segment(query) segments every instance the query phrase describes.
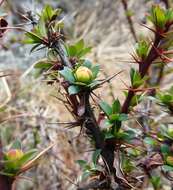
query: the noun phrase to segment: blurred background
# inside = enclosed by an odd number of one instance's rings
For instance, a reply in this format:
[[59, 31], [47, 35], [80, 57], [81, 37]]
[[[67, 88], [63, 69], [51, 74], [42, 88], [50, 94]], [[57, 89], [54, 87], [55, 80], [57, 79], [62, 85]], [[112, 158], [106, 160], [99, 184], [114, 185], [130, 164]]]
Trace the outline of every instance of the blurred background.
[[[71, 190], [76, 189], [75, 183], [80, 181], [81, 170], [76, 161], [83, 158], [89, 161], [91, 148], [87, 144], [87, 138], [79, 136], [80, 129], [70, 130], [64, 125], [56, 124], [60, 121], [71, 121], [70, 115], [58, 99], [57, 87], [48, 85], [39, 77], [33, 67], [34, 63], [40, 58], [46, 56], [44, 51], [30, 53], [31, 46], [21, 44], [24, 37], [23, 31], [15, 30], [8, 30], [0, 41], [0, 73], [10, 75], [0, 79], [0, 123], [1, 121], [0, 134], [4, 145], [8, 145], [14, 139], [19, 138], [23, 144], [23, 149], [36, 148], [42, 150], [49, 145], [51, 141], [57, 141], [57, 145], [39, 161], [39, 165], [27, 173], [27, 179], [21, 179], [17, 180], [18, 190]], [[31, 18], [38, 14], [46, 3], [51, 4], [54, 8], [60, 7], [63, 11], [62, 17], [65, 23], [65, 35], [67, 40], [71, 43], [83, 38], [87, 44], [93, 47], [92, 52], [87, 56], [95, 63], [99, 63], [102, 69], [101, 76], [105, 77], [123, 70], [124, 71], [112, 81], [113, 89], [111, 95], [110, 88], [105, 86], [101, 93], [103, 99], [111, 102], [112, 96], [119, 97], [121, 101], [124, 98], [121, 92], [125, 87], [124, 83], [128, 83], [128, 72], [131, 65], [131, 54], [135, 45], [135, 41], [129, 29], [129, 27], [121, 0], [19, 0], [5, 0], [0, 8], [0, 15], [6, 18], [10, 26], [20, 26], [24, 23], [22, 15], [30, 15]], [[144, 17], [151, 3], [144, 0], [128, 0], [128, 8], [133, 14], [132, 19], [134, 23], [134, 27], [138, 35], [144, 35], [149, 32], [139, 23], [145, 22]], [[25, 29], [30, 27], [24, 25]], [[85, 148], [89, 151], [84, 152]]]

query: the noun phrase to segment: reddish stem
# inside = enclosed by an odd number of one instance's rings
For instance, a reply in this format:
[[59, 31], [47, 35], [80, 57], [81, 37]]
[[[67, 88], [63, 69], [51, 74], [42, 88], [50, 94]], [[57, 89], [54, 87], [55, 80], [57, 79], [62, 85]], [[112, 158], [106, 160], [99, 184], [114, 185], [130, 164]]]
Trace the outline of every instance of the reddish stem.
[[7, 176], [0, 175], [0, 190], [12, 190], [13, 179]]
[[156, 35], [155, 41], [147, 57], [144, 61], [144, 62], [139, 65], [139, 73], [140, 73], [142, 78], [145, 76], [150, 66], [154, 60], [158, 57], [157, 48], [159, 45], [159, 44], [163, 37], [159, 35]]
[[[146, 59], [140, 64], [139, 65], [139, 73], [140, 73], [142, 78], [146, 75], [151, 65], [155, 59], [159, 56], [157, 50], [157, 49], [159, 46], [159, 44], [164, 37], [163, 36], [156, 33], [155, 34], [155, 40], [153, 45]], [[131, 91], [133, 90], [129, 89], [128, 94], [123, 104], [122, 109], [122, 113], [128, 113], [130, 104], [132, 99], [133, 98], [135, 94], [135, 90]], [[168, 30], [168, 29], [167, 27], [165, 30], [165, 34]], [[131, 88], [133, 88], [132, 86]]]

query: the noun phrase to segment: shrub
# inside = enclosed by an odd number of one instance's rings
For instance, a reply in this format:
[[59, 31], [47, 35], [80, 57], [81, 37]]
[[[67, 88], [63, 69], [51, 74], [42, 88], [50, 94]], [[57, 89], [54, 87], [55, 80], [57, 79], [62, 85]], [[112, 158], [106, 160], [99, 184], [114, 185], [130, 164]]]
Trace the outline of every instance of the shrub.
[[[83, 179], [90, 176], [89, 184], [85, 184], [84, 186], [78, 185], [78, 189], [141, 189], [145, 180], [149, 180], [154, 189], [161, 189], [163, 179], [172, 180], [171, 173], [173, 170], [173, 156], [172, 147], [173, 133], [169, 124], [163, 121], [159, 122], [155, 119], [156, 115], [155, 107], [161, 112], [165, 112], [172, 117], [172, 107], [173, 103], [172, 92], [172, 88], [167, 91], [160, 91], [159, 86], [160, 79], [165, 76], [163, 74], [164, 65], [172, 62], [172, 38], [173, 10], [156, 5], [152, 6], [150, 12], [146, 16], [153, 26], [152, 28], [146, 26], [153, 34], [153, 39], [149, 41], [147, 36], [137, 39], [136, 35], [132, 29], [133, 35], [137, 43], [135, 46], [135, 51], [133, 55], [134, 62], [138, 65], [137, 69], [132, 67], [130, 71], [130, 86], [124, 93], [126, 98], [122, 104], [118, 98], [110, 104], [103, 100], [95, 101], [99, 110], [99, 115], [94, 107], [90, 97], [98, 98], [94, 91], [99, 88], [103, 88], [103, 84], [107, 83], [119, 73], [104, 79], [99, 79], [100, 67], [85, 58], [86, 54], [92, 49], [86, 46], [83, 39], [72, 45], [64, 41], [62, 20], [58, 20], [61, 11], [58, 9], [55, 10], [47, 4], [44, 8], [39, 16], [37, 24], [32, 31], [27, 31], [25, 42], [33, 45], [32, 51], [38, 51], [41, 49], [45, 49], [47, 53], [45, 58], [39, 61], [35, 64], [35, 68], [40, 69], [40, 73], [53, 81], [60, 86], [61, 91], [64, 95], [63, 102], [75, 120], [71, 124], [73, 131], [73, 127], [79, 127], [83, 129], [89, 140], [91, 145], [94, 149], [91, 164], [82, 159], [77, 161], [83, 170]], [[157, 78], [157, 83], [152, 84], [153, 70], [156, 64], [160, 68]], [[144, 110], [145, 114], [138, 112], [140, 105], [146, 106], [146, 102], [150, 103], [149, 110]], [[155, 114], [153, 119], [150, 114]], [[160, 106], [164, 108], [164, 110], [160, 110]], [[139, 123], [138, 127], [135, 122]]]

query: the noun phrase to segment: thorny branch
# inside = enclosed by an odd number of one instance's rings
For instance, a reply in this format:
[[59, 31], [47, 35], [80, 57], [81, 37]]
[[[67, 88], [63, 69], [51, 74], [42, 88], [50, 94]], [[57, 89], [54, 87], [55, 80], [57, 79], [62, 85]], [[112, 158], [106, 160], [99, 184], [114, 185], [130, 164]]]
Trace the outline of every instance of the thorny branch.
[[[76, 118], [79, 122], [81, 126], [85, 126], [86, 130], [86, 134], [94, 139], [95, 143], [95, 148], [97, 149], [101, 149], [101, 156], [102, 156], [105, 163], [106, 169], [107, 171], [112, 173], [114, 177], [114, 180], [119, 184], [121, 183], [121, 179], [119, 179], [116, 175], [116, 170], [113, 165], [114, 163], [114, 159], [115, 143], [111, 141], [113, 140], [106, 140], [105, 142], [102, 136], [101, 131], [98, 125], [94, 114], [90, 103], [90, 91], [83, 91], [85, 92], [81, 92], [81, 94], [77, 97], [81, 100], [79, 101], [84, 101], [84, 105], [85, 111], [83, 115], [81, 116], [78, 115], [77, 112], [75, 112]], [[66, 65], [71, 66], [69, 61], [68, 59], [63, 52], [63, 47], [61, 50], [61, 52], [59, 48], [57, 49], [56, 49], [60, 57], [63, 64]], [[74, 96], [69, 96], [69, 102], [74, 102]], [[105, 183], [106, 186], [111, 184], [109, 180], [111, 180], [112, 179], [108, 179], [107, 183]], [[59, 43], [58, 47], [62, 47], [60, 44]], [[73, 100], [70, 99], [73, 98]], [[62, 42], [57, 42], [60, 43]], [[78, 104], [77, 102], [76, 105]]]
[[[154, 60], [156, 60], [159, 56], [157, 50], [155, 49], [160, 47], [159, 46], [161, 42], [164, 37], [162, 35], [155, 33], [155, 39], [150, 51], [147, 57], [143, 62], [139, 64], [139, 72], [142, 78], [146, 75], [148, 71]], [[128, 94], [123, 104], [122, 111], [122, 113], [128, 113], [129, 109], [130, 103], [135, 94], [135, 92], [131, 90], [131, 87], [128, 92]], [[169, 29], [169, 27], [167, 27], [164, 32], [165, 34]]]

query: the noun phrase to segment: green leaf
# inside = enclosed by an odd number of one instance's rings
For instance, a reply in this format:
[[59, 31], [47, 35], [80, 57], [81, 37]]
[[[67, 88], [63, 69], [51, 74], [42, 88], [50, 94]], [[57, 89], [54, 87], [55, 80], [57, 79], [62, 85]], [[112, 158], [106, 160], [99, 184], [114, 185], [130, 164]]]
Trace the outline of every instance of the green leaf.
[[128, 131], [122, 132], [124, 133], [122, 137], [123, 139], [124, 140], [128, 142], [134, 139], [136, 135], [134, 131], [130, 130], [126, 130]]
[[171, 102], [172, 104], [173, 100], [173, 97], [169, 94], [164, 94], [161, 98], [161, 99], [163, 103], [168, 104]]
[[111, 120], [112, 122], [115, 121], [124, 121], [128, 120], [128, 115], [126, 114], [113, 114], [109, 115], [110, 122]]
[[151, 12], [151, 13], [148, 17], [151, 22], [153, 22], [153, 24], [157, 27], [155, 28], [163, 29], [166, 23], [167, 19], [165, 15], [166, 15], [166, 11], [159, 6], [158, 5], [154, 5], [153, 7], [152, 5]]
[[4, 163], [4, 172], [15, 174], [16, 173], [19, 171], [20, 167], [17, 163], [17, 161], [7, 161], [5, 162]]
[[94, 154], [93, 152], [92, 160], [95, 166], [96, 164], [97, 166], [97, 162], [101, 153], [101, 149], [96, 149], [98, 150], [95, 150]]
[[138, 80], [140, 81], [135, 81], [133, 85], [133, 87], [137, 88], [143, 84], [145, 82], [142, 80]]
[[21, 149], [22, 148], [21, 141], [17, 139], [16, 139], [11, 146], [10, 150], [11, 149]]
[[45, 21], [41, 18], [39, 21], [38, 25], [38, 29], [41, 36], [43, 37], [47, 37], [47, 30]]
[[100, 68], [100, 66], [99, 65], [95, 65], [90, 69], [92, 70], [93, 78], [95, 79], [97, 76], [99, 72]]
[[53, 10], [51, 6], [50, 5], [46, 5], [45, 8], [45, 13], [49, 20], [51, 20], [53, 14]]
[[75, 46], [73, 45], [68, 47], [68, 51], [69, 57], [75, 57], [77, 55], [77, 51]]
[[37, 48], [43, 44], [37, 44], [35, 45], [31, 48], [30, 53], [31, 53], [35, 50], [36, 52], [36, 48], [38, 50]]
[[68, 89], [68, 91], [69, 95], [73, 95], [78, 93], [79, 91], [80, 93], [80, 89], [79, 86], [71, 85]]
[[[63, 11], [59, 8], [58, 8], [54, 10], [52, 14], [51, 21], [56, 19], [62, 12]], [[65, 25], [64, 24], [62, 21], [57, 22], [59, 23], [59, 27], [61, 24], [61, 27]]]
[[163, 165], [162, 168], [165, 172], [172, 172], [173, 171], [173, 167], [172, 167], [168, 165]]
[[113, 113], [120, 113], [121, 109], [121, 105], [119, 100], [117, 99], [113, 102], [112, 107]]
[[165, 18], [165, 14], [163, 9], [162, 9], [158, 6], [156, 6], [154, 10], [154, 15], [155, 13], [154, 17], [155, 15], [156, 24], [161, 28], [163, 28], [165, 24], [166, 19]]
[[165, 13], [166, 21], [167, 22], [172, 22], [173, 20], [173, 10], [172, 9], [168, 9], [167, 11], [166, 9], [166, 15]]
[[86, 59], [85, 58], [83, 65], [84, 66], [88, 67], [86, 68], [92, 69], [92, 62], [90, 60]]
[[[31, 39], [30, 42], [33, 43], [42, 43], [43, 39], [39, 36], [36, 34], [32, 32], [27, 31], [29, 32], [25, 33], [25, 35]], [[27, 42], [27, 41], [26, 40], [26, 42]], [[29, 42], [29, 41], [28, 40], [28, 42]]]
[[157, 145], [157, 141], [154, 139], [150, 137], [146, 137], [144, 140], [145, 144], [151, 145], [152, 146], [156, 146]]
[[66, 80], [73, 83], [74, 81], [75, 83], [75, 78], [71, 69], [67, 67], [64, 67], [64, 69], [58, 72], [66, 79], [64, 80]]
[[64, 23], [61, 19], [60, 21], [56, 22], [54, 27], [56, 31], [57, 30], [60, 30], [64, 28]]
[[128, 133], [127, 133], [123, 131], [118, 131], [120, 132], [116, 132], [115, 135], [116, 139], [120, 139], [127, 140], [128, 139], [129, 141], [129, 137]]
[[[33, 39], [26, 37], [28, 38], [26, 38], [23, 40], [22, 41], [23, 44], [35, 44], [35, 41]], [[40, 45], [40, 44], [39, 43], [39, 45]]]
[[135, 69], [133, 68], [131, 68], [130, 73], [131, 84], [133, 87], [133, 82], [135, 73]]
[[128, 120], [128, 115], [126, 114], [120, 114], [119, 117], [119, 121], [124, 121]]
[[130, 106], [134, 107], [135, 106], [140, 103], [141, 99], [140, 101], [141, 95], [137, 95], [133, 96], [133, 97], [130, 103]]
[[143, 40], [139, 41], [136, 45], [136, 49], [135, 47], [137, 55], [142, 59], [142, 60], [146, 58], [148, 54], [150, 45], [149, 44], [147, 41]]
[[127, 97], [128, 95], [128, 91], [123, 91], [124, 96]]
[[20, 167], [35, 157], [37, 152], [39, 152], [35, 149], [31, 149], [33, 150], [30, 150], [23, 155], [22, 158], [17, 161], [17, 166]]
[[91, 171], [87, 170], [83, 172], [82, 176], [82, 180], [84, 180], [90, 176], [91, 175]]
[[134, 88], [138, 88], [142, 83], [143, 85], [144, 79], [141, 78], [140, 73], [133, 68], [131, 68], [130, 72], [131, 84]]
[[122, 165], [123, 171], [126, 173], [128, 173], [132, 172], [135, 167], [134, 168], [134, 164], [130, 161], [130, 159], [123, 158]]
[[79, 40], [75, 45], [75, 47], [78, 53], [79, 52], [84, 48], [84, 40], [83, 39]]
[[53, 9], [50, 5], [45, 5], [44, 9], [43, 9], [40, 17], [46, 22], [50, 22], [51, 21], [52, 17], [54, 14], [55, 13]]
[[106, 115], [108, 116], [112, 114], [112, 109], [109, 104], [105, 103], [107, 102], [102, 101], [102, 103], [101, 101], [99, 105]]
[[80, 58], [85, 55], [89, 52], [91, 51], [91, 47], [86, 47], [85, 49], [84, 45], [84, 41], [82, 40], [78, 41], [77, 43], [73, 45], [66, 45], [66, 49], [68, 53], [68, 56], [72, 57], [76, 57]]
[[90, 86], [85, 83], [76, 81], [76, 82], [74, 82], [75, 85], [84, 86], [82, 87], [86, 86], [84, 87]]
[[165, 154], [166, 155], [170, 153], [170, 149], [168, 145], [164, 144], [161, 145], [161, 150], [162, 154]]
[[78, 57], [82, 57], [86, 55], [87, 53], [91, 52], [92, 47], [91, 49], [91, 47], [86, 47], [88, 48], [85, 48], [78, 53]]
[[85, 168], [85, 167], [87, 164], [88, 163], [84, 160], [77, 160], [76, 163], [77, 163], [81, 166], [79, 167]]
[[110, 131], [106, 131], [104, 134], [104, 139], [106, 140], [107, 139], [111, 139], [115, 137]]
[[113, 125], [111, 121], [109, 119], [105, 119], [104, 122], [104, 126], [105, 128], [109, 128]]
[[154, 189], [160, 189], [161, 185], [161, 180], [160, 176], [151, 176], [150, 180], [153, 185]]
[[109, 117], [110, 121], [115, 121], [119, 120], [119, 114], [113, 114], [109, 115]]
[[93, 81], [91, 81], [93, 82], [88, 85], [86, 85], [92, 89], [95, 89], [99, 87], [99, 84], [102, 82], [95, 80]]
[[138, 149], [133, 148], [129, 148], [128, 150], [128, 154], [129, 154], [134, 157], [139, 157], [137, 156], [141, 155], [142, 152]]
[[43, 59], [38, 61], [37, 61], [34, 66], [34, 68], [41, 69], [39, 68], [44, 69], [50, 69], [48, 68], [52, 67], [52, 63], [50, 63], [47, 59]]

